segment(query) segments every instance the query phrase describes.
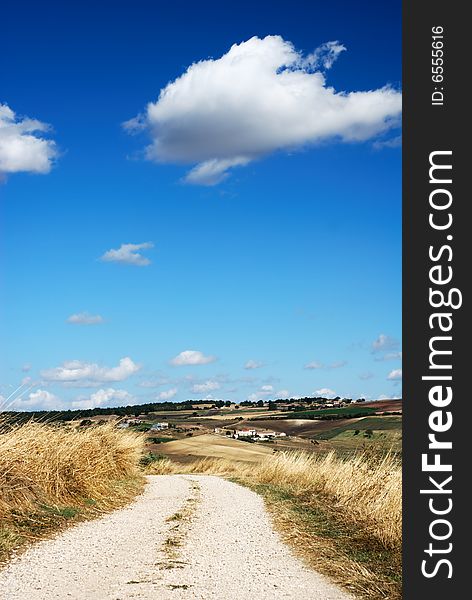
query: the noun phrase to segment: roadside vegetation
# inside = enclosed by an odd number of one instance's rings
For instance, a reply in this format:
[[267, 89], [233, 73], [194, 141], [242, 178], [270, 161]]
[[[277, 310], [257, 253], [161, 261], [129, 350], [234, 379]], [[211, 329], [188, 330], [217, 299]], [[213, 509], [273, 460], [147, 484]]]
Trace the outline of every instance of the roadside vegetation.
[[[390, 438], [382, 439], [381, 435], [400, 432], [399, 417], [369, 417], [355, 421], [337, 421], [334, 426], [308, 431], [315, 443], [326, 443], [344, 436], [355, 450], [349, 452], [309, 450], [274, 449], [262, 444], [245, 444], [227, 437], [207, 434], [172, 441], [161, 433], [151, 437], [133, 427], [117, 428], [115, 422], [88, 425], [30, 422], [23, 424], [0, 421], [0, 560], [4, 560], [29, 543], [46, 536], [73, 522], [94, 517], [125, 504], [141, 491], [147, 474], [198, 473], [220, 475], [247, 486], [263, 496], [275, 526], [283, 537], [308, 564], [361, 599], [401, 599], [401, 475], [400, 452], [383, 450]], [[292, 426], [304, 429], [312, 426], [304, 421]]]
[[146, 472], [156, 474], [181, 473], [204, 473], [226, 476], [253, 489], [264, 497], [274, 523], [284, 538], [314, 568], [327, 575], [359, 598], [401, 598], [401, 467], [395, 454], [366, 451], [342, 458], [332, 453], [324, 455], [289, 452], [278, 452], [265, 458], [256, 465], [222, 459], [206, 458], [183, 466], [165, 457], [147, 465]]
[[144, 479], [139, 463], [146, 439], [140, 434], [126, 430], [120, 430], [110, 424], [87, 428], [81, 428], [34, 422], [13, 426], [0, 421], [0, 560], [7, 559], [11, 552], [64, 526], [72, 521], [92, 517], [122, 505], [132, 498], [142, 489]]

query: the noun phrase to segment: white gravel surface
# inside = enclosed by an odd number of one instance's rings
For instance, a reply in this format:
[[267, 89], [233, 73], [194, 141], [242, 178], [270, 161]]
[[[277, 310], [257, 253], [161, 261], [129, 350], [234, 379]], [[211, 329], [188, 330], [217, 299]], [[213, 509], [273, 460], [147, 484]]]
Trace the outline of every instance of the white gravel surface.
[[36, 544], [0, 572], [0, 597], [4, 600], [169, 600], [229, 600], [235, 598], [314, 600], [345, 600], [352, 598], [318, 574], [305, 567], [282, 542], [272, 528], [261, 498], [250, 490], [214, 476], [171, 475], [167, 476], [151, 476], [144, 493], [131, 505], [95, 521], [79, 524], [54, 538]]

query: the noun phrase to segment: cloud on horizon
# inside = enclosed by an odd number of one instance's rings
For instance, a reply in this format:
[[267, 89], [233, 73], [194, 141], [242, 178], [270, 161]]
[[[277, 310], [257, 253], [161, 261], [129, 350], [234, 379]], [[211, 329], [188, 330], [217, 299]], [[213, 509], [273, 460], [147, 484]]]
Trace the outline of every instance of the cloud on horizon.
[[401, 92], [387, 85], [376, 90], [339, 92], [327, 85], [324, 70], [329, 69], [345, 47], [335, 41], [324, 44], [307, 56], [296, 50], [292, 43], [277, 35], [261, 38], [255, 37], [233, 46], [221, 58], [202, 60], [189, 66], [185, 73], [161, 89], [158, 99], [147, 104], [144, 113], [124, 123], [123, 127], [130, 133], [146, 131], [152, 140], [145, 150], [146, 159], [159, 163], [172, 163], [194, 165], [184, 178], [189, 184], [216, 185], [225, 179], [233, 168], [240, 167], [278, 151], [291, 151], [330, 140], [351, 143], [375, 139], [399, 124], [401, 109]]
[[337, 395], [335, 391], [329, 388], [320, 388], [322, 389], [315, 390], [315, 394], [316, 394], [320, 397], [333, 398]]
[[47, 410], [57, 410], [63, 408], [63, 402], [58, 396], [46, 390], [39, 389], [31, 393], [26, 398], [19, 398], [12, 403], [11, 410], [24, 411]]
[[128, 391], [120, 389], [109, 388], [105, 389], [101, 389], [91, 394], [89, 398], [79, 398], [71, 402], [70, 408], [73, 410], [76, 409], [91, 409], [101, 407], [119, 406], [132, 404], [135, 399]]

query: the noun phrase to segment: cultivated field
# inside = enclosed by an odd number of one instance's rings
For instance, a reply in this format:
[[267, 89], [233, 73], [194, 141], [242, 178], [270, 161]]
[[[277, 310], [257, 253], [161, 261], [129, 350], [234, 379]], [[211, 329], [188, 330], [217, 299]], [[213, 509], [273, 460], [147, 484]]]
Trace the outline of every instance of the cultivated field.
[[189, 438], [185, 438], [156, 446], [154, 450], [184, 464], [200, 458], [209, 457], [220, 458], [229, 460], [253, 463], [258, 462], [268, 455], [272, 454], [272, 448], [246, 442], [212, 434], [203, 434]]

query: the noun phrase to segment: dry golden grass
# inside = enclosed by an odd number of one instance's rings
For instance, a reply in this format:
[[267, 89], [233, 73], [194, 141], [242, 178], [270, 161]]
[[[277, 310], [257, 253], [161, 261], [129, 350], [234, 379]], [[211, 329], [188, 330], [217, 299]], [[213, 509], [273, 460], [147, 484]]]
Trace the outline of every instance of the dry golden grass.
[[62, 517], [74, 516], [82, 509], [93, 507], [94, 511], [111, 509], [132, 496], [139, 488], [143, 479], [139, 464], [145, 441], [143, 435], [127, 430], [117, 429], [113, 424], [84, 428], [30, 422], [24, 425], [11, 427], [6, 423], [1, 423], [0, 444], [0, 522], [2, 529], [0, 544], [4, 552], [26, 537], [35, 538], [41, 530], [49, 530], [54, 527], [54, 516], [59, 523]]
[[233, 478], [263, 495], [275, 525], [286, 539], [314, 568], [327, 575], [360, 598], [373, 599], [387, 598], [391, 600], [401, 597], [401, 466], [393, 454], [364, 453], [341, 458], [332, 453], [325, 455], [291, 452], [277, 452], [256, 464], [252, 464], [215, 458], [206, 458], [187, 465], [179, 465], [166, 458], [149, 465], [147, 472], [157, 474], [180, 473], [207, 473]]
[[323, 495], [329, 502], [332, 509], [344, 515], [352, 523], [357, 522], [387, 548], [394, 548], [401, 545], [402, 534], [401, 529], [402, 521], [401, 468], [394, 455], [387, 453], [377, 457], [363, 453], [346, 458], [338, 458], [334, 452], [325, 455], [291, 452], [279, 452], [265, 458], [257, 464], [248, 465], [240, 462], [214, 458], [206, 458], [187, 465], [179, 465], [168, 459], [163, 459], [151, 464], [146, 471], [150, 474], [184, 473], [210, 473], [248, 479], [254, 484], [269, 484], [289, 488], [294, 494], [306, 497]]

